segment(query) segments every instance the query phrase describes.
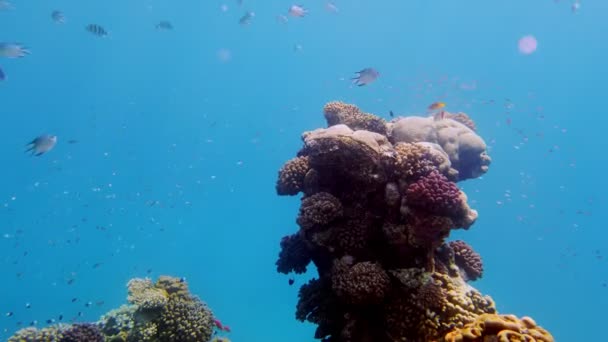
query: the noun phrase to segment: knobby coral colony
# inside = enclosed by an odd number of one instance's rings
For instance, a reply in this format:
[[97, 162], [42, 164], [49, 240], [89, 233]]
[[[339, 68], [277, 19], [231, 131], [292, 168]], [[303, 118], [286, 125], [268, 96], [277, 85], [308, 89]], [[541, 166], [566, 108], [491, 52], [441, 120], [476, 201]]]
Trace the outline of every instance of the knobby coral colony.
[[482, 276], [481, 257], [464, 241], [444, 242], [452, 229], [468, 229], [476, 220], [477, 212], [468, 206], [466, 196], [454, 182], [477, 177], [486, 173], [491, 160], [472, 120], [464, 113], [442, 115], [438, 117], [401, 117], [388, 122], [374, 115], [361, 112], [356, 106], [333, 101], [323, 108], [329, 126], [302, 134], [304, 145], [295, 158], [288, 161], [280, 170], [276, 190], [281, 195], [304, 194], [297, 220], [299, 232], [282, 238], [277, 270], [282, 273], [304, 273], [311, 261], [316, 267], [319, 276], [300, 287], [296, 319], [317, 324], [315, 338], [335, 342], [382, 342], [529, 341], [552, 342], [552, 336], [529, 319], [498, 315], [492, 298], [483, 295], [467, 283]]
[[143, 341], [154, 342], [213, 342], [228, 341], [228, 339], [218, 336], [213, 336], [216, 332], [218, 321], [214, 318], [211, 310], [197, 297], [191, 294], [186, 283], [183, 279], [165, 276], [161, 276], [156, 283], [149, 279], [132, 279], [128, 284], [128, 304], [109, 312], [96, 323], [61, 324], [41, 329], [37, 329], [32, 327], [20, 330], [7, 340], [11, 342], [139, 342]]

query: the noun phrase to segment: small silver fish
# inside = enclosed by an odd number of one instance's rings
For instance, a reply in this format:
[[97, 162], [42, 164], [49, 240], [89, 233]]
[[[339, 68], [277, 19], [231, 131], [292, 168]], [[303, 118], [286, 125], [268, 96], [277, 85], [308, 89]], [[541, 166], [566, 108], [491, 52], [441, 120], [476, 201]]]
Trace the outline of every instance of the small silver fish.
[[4, 11], [13, 10], [14, 8], [14, 6], [8, 1], [4, 0], [0, 0], [0, 11]]
[[66, 20], [65, 16], [61, 11], [57, 10], [56, 10], [51, 13], [51, 17], [53, 21], [60, 24], [64, 24]]
[[102, 26], [95, 24], [90, 24], [85, 27], [85, 28], [87, 31], [99, 37], [104, 37], [108, 35], [108, 33]]
[[173, 29], [173, 25], [168, 21], [160, 21], [155, 27], [156, 29], [161, 30], [171, 30]]
[[358, 86], [363, 86], [371, 83], [375, 81], [379, 76], [380, 75], [378, 71], [373, 68], [365, 68], [355, 73], [359, 75], [350, 79]]
[[255, 13], [250, 11], [247, 11], [239, 20], [239, 24], [244, 25], [249, 25], [255, 15]]
[[33, 139], [30, 143], [26, 144], [26, 149], [25, 153], [30, 152], [32, 156], [40, 156], [48, 152], [53, 149], [57, 142], [57, 136], [53, 135], [42, 135]]
[[20, 58], [30, 54], [30, 51], [23, 45], [19, 43], [14, 43], [4, 42], [0, 44], [0, 57], [13, 58]]

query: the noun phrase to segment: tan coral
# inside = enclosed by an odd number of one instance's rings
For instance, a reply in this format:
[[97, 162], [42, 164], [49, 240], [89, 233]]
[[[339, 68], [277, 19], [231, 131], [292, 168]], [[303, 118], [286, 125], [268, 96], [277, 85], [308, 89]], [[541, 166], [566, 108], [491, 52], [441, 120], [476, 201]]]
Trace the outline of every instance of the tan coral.
[[[483, 295], [459, 277], [451, 277], [447, 275], [438, 273], [428, 273], [418, 269], [404, 269], [389, 272], [403, 284], [405, 293], [410, 296], [402, 296], [399, 306], [390, 305], [387, 313], [389, 322], [392, 322], [392, 329], [390, 333], [393, 338], [406, 337], [408, 333], [417, 336], [423, 336], [425, 341], [436, 339], [444, 335], [454, 327], [461, 327], [474, 321], [480, 314], [489, 313], [495, 313], [495, 305], [491, 298]], [[407, 315], [408, 319], [403, 322], [396, 322], [393, 317], [403, 317]], [[396, 314], [391, 312], [396, 310]]]
[[326, 103], [323, 111], [329, 127], [340, 124], [344, 124], [354, 130], [365, 130], [385, 135], [387, 130], [385, 120], [377, 116], [362, 112], [354, 105], [337, 101]]
[[469, 323], [446, 334], [444, 338], [439, 341], [444, 342], [483, 342], [487, 341], [506, 342], [554, 342], [554, 339], [550, 333], [541, 327], [537, 325], [535, 321], [529, 317], [524, 317], [520, 319], [513, 315], [483, 314], [477, 317], [474, 321]]
[[63, 337], [62, 332], [67, 329], [70, 325], [60, 324], [62, 325], [48, 327], [40, 329], [34, 327], [30, 327], [19, 330], [15, 334], [8, 338], [8, 342], [60, 342]]
[[134, 278], [129, 281], [127, 285], [128, 289], [128, 297], [127, 299], [129, 303], [136, 305], [142, 309], [149, 310], [161, 308], [167, 303], [168, 297], [167, 291], [161, 288], [157, 288], [149, 278]]
[[302, 191], [304, 185], [305, 177], [310, 168], [307, 156], [301, 156], [292, 159], [285, 163], [279, 172], [278, 178], [276, 186], [276, 190], [279, 195], [295, 195]]
[[436, 169], [441, 163], [437, 156], [431, 153], [429, 147], [424, 146], [413, 143], [398, 143], [393, 147], [396, 153], [396, 157], [394, 160], [394, 170], [397, 176], [407, 181], [412, 181], [426, 175]]
[[160, 276], [156, 283], [155, 287], [161, 289], [165, 290], [169, 296], [174, 297], [178, 297], [186, 299], [192, 298], [187, 284], [183, 278], [172, 277], [168, 276]]
[[445, 112], [445, 116], [446, 118], [454, 120], [461, 123], [469, 128], [474, 131], [476, 131], [476, 125], [472, 119], [465, 113], [464, 112], [452, 113]]

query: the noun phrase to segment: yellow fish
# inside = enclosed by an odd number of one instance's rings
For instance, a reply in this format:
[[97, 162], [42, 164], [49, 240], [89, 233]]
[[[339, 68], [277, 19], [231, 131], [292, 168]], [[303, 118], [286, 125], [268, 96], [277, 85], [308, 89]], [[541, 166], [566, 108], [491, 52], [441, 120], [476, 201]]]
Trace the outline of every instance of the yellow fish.
[[446, 106], [446, 103], [442, 102], [433, 102], [428, 108], [429, 111], [433, 111], [437, 110], [442, 109]]

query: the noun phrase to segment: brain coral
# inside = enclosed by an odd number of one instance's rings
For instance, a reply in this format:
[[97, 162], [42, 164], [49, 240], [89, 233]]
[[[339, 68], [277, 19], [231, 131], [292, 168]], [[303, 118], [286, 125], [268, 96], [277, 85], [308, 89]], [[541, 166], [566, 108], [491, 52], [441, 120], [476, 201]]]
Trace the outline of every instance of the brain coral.
[[553, 338], [549, 332], [537, 325], [535, 321], [529, 317], [524, 317], [520, 319], [513, 315], [481, 314], [474, 321], [467, 324], [463, 328], [458, 328], [446, 334], [441, 342], [483, 342], [487, 341], [506, 342], [554, 342]]

